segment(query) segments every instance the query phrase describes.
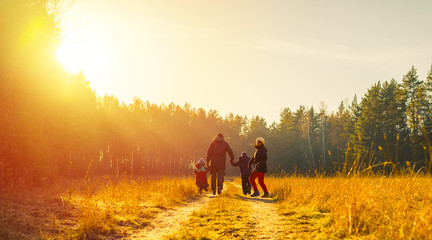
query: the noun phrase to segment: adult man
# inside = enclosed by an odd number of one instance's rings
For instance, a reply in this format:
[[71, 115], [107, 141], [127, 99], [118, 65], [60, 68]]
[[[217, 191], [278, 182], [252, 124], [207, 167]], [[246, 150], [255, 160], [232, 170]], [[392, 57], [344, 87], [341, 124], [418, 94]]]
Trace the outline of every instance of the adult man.
[[228, 143], [224, 140], [224, 136], [219, 132], [210, 144], [207, 151], [207, 155], [206, 160], [210, 167], [210, 172], [212, 176], [211, 179], [211, 187], [214, 196], [216, 193], [216, 179], [217, 181], [217, 194], [221, 194], [223, 187], [224, 178], [226, 166], [226, 153], [228, 153], [230, 157], [230, 161], [234, 161], [234, 156], [233, 152]]

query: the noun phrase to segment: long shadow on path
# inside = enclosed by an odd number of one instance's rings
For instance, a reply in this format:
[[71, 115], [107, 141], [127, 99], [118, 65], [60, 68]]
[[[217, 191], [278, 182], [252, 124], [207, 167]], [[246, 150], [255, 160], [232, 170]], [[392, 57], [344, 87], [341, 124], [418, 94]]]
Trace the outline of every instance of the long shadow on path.
[[267, 203], [274, 203], [278, 201], [274, 198], [260, 198], [256, 197], [258, 198], [243, 196], [239, 195], [237, 196], [243, 200], [248, 201], [258, 202]]

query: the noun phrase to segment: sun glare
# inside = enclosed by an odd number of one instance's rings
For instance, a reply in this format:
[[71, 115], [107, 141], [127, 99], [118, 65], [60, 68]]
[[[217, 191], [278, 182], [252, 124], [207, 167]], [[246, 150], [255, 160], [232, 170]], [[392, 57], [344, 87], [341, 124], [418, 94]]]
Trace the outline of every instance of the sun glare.
[[109, 41], [102, 29], [98, 28], [91, 22], [91, 18], [86, 17], [76, 8], [69, 12], [65, 13], [60, 17], [61, 27], [61, 44], [57, 49], [56, 53], [57, 59], [63, 66], [65, 70], [73, 74], [81, 72], [84, 74], [86, 80], [90, 82], [90, 86], [95, 90], [103, 94], [106, 83], [107, 76], [107, 71], [110, 67]]
[[82, 40], [79, 42], [71, 42], [66, 40], [61, 44], [57, 50], [57, 57], [59, 61], [63, 64], [66, 70], [70, 71], [74, 73], [81, 71], [88, 71], [95, 68], [100, 68], [106, 61], [106, 50], [104, 47], [104, 42], [100, 40], [96, 36], [92, 35], [87, 39]]
[[74, 41], [78, 36], [71, 36], [62, 38], [63, 42], [58, 48], [56, 53], [58, 61], [63, 65], [66, 70], [74, 74], [78, 73], [81, 71], [89, 82], [92, 88], [98, 91], [104, 87], [104, 80], [106, 77], [106, 71], [109, 60], [106, 45], [103, 39], [94, 33], [78, 41]]
[[63, 43], [57, 50], [57, 58], [62, 64], [66, 70], [71, 72], [72, 73], [78, 73], [78, 72], [83, 70], [82, 63], [82, 49], [79, 48], [79, 46]]

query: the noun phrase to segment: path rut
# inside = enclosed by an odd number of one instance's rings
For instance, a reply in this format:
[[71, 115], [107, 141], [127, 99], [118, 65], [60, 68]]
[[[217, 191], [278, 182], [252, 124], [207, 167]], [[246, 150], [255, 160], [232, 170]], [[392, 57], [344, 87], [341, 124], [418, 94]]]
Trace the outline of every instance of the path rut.
[[[241, 196], [244, 200], [250, 203], [251, 207], [251, 218], [255, 224], [252, 232], [254, 236], [253, 240], [254, 239], [284, 239], [284, 230], [286, 230], [286, 220], [283, 216], [279, 214], [276, 206], [274, 198], [263, 198], [257, 197], [257, 198], [246, 196]], [[238, 183], [233, 183], [235, 187], [242, 188]]]
[[[274, 198], [255, 198], [247, 196], [240, 196], [242, 199], [250, 204], [250, 217], [253, 223], [253, 228], [251, 232], [253, 236], [251, 239], [287, 239], [287, 227], [292, 223], [285, 217], [279, 213]], [[125, 239], [162, 239], [166, 236], [171, 235], [179, 231], [184, 223], [189, 219], [191, 214], [195, 211], [199, 211], [202, 207], [206, 206], [211, 199], [216, 197], [210, 194], [203, 194], [203, 196], [197, 200], [176, 208], [166, 210], [157, 215], [156, 219], [153, 219], [150, 225]], [[224, 186], [229, 189], [230, 185], [239, 188], [242, 186], [227, 179], [228, 184]]]
[[162, 239], [164, 236], [172, 234], [179, 230], [181, 227], [183, 222], [189, 219], [190, 215], [195, 211], [197, 211], [208, 203], [213, 196], [207, 194], [203, 194], [203, 196], [197, 200], [189, 203], [183, 206], [177, 207], [170, 209], [164, 211], [157, 215], [155, 219], [152, 220], [151, 224], [143, 229], [137, 233], [133, 234], [125, 239], [153, 239]]

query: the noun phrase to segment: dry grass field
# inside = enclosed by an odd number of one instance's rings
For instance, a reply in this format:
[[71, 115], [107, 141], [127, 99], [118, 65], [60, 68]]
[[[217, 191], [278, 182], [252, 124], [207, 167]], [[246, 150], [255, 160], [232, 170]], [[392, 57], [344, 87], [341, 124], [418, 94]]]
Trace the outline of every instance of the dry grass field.
[[288, 216], [298, 214], [303, 215], [297, 220], [313, 220], [314, 226], [317, 230], [332, 238], [346, 238], [387, 239], [432, 239], [432, 179], [428, 177], [411, 177], [374, 177], [340, 178], [271, 178], [267, 180], [275, 196], [279, 201], [281, 214]]
[[[383, 177], [321, 178], [287, 177], [282, 178], [270, 177], [265, 179], [273, 198], [267, 199], [244, 197], [239, 186], [239, 179], [226, 182], [222, 196], [214, 196], [208, 193], [201, 195], [197, 194], [193, 178], [181, 178], [150, 180], [136, 180], [126, 179], [117, 182], [107, 178], [83, 182], [66, 182], [54, 184], [49, 187], [40, 187], [18, 191], [14, 188], [2, 188], [0, 198], [0, 239], [140, 239], [133, 236], [146, 236], [146, 232], [153, 228], [156, 217], [169, 212], [165, 217], [159, 218], [158, 226], [173, 219], [182, 219], [175, 230], [160, 238], [171, 239], [343, 239], [431, 239], [432, 232], [432, 178], [422, 177]], [[195, 208], [188, 216], [176, 217], [176, 210], [180, 207], [184, 210], [177, 213], [184, 215], [188, 207]], [[165, 226], [173, 226], [169, 222]], [[208, 200], [198, 201], [204, 198]]]
[[155, 180], [124, 180], [115, 182], [108, 178], [91, 181], [71, 183], [57, 183], [50, 187], [36, 188], [18, 191], [13, 188], [2, 189], [0, 197], [0, 239], [108, 239], [120, 236], [125, 236], [132, 230], [146, 226], [156, 214], [168, 208], [182, 204], [197, 197], [194, 181], [192, 178], [163, 179]]

